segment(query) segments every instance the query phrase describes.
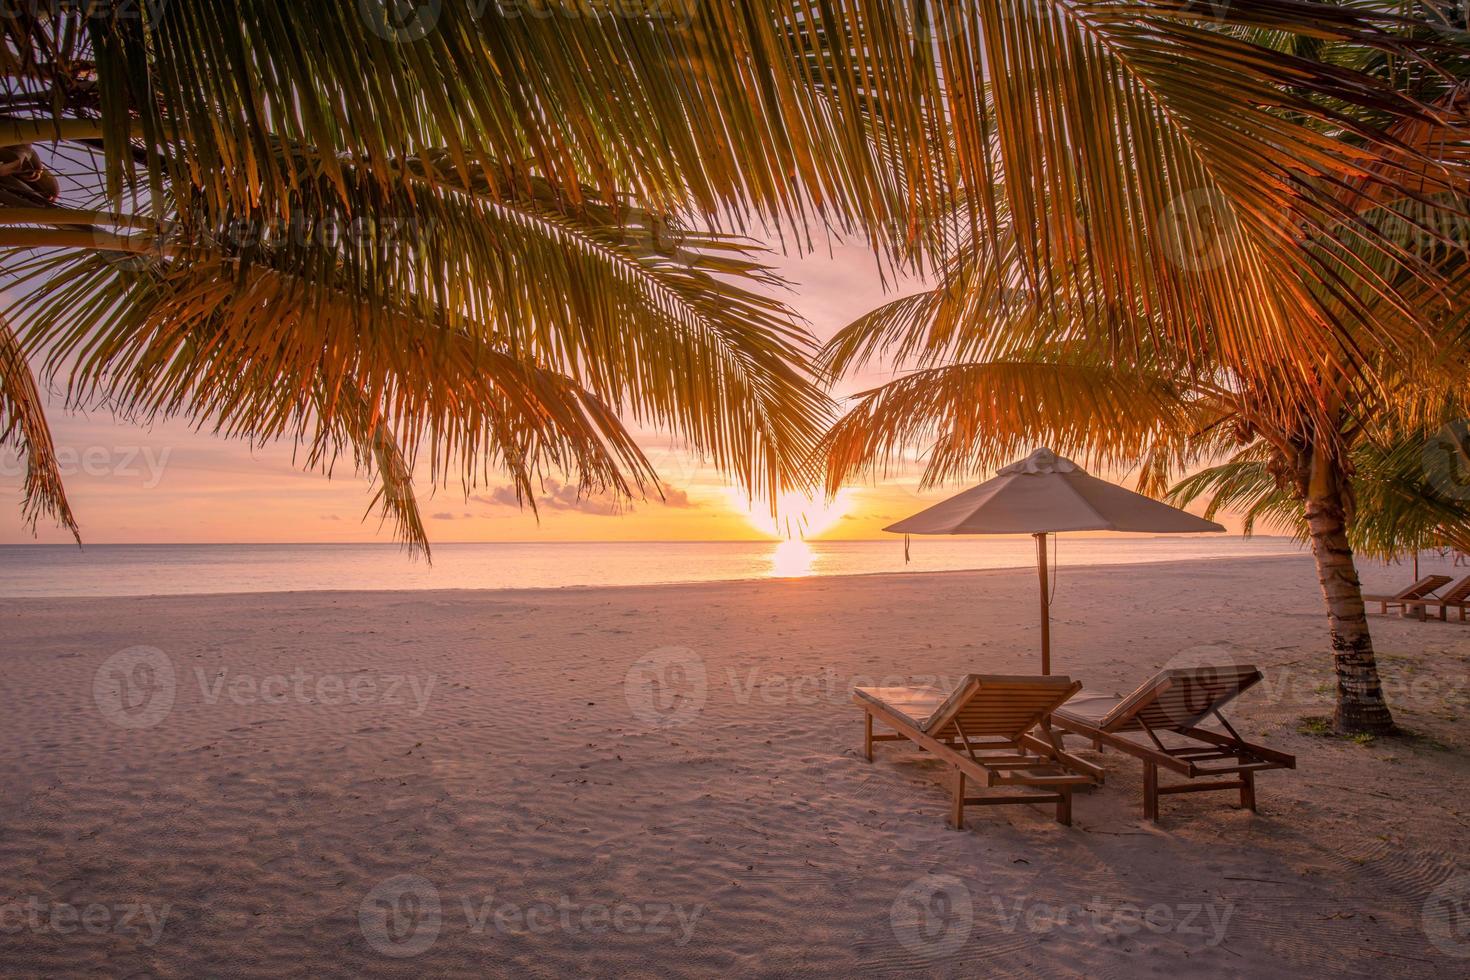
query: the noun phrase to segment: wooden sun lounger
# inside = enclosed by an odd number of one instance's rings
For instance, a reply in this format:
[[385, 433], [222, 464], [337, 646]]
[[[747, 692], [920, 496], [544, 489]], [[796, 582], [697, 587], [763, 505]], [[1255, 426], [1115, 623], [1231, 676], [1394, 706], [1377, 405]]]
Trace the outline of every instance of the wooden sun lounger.
[[[1401, 616], [1409, 615], [1410, 604], [1420, 600], [1432, 598], [1432, 593], [1452, 581], [1451, 576], [1437, 574], [1424, 577], [1398, 593], [1391, 595], [1363, 595], [1364, 603], [1375, 602], [1380, 603], [1380, 614], [1387, 614], [1390, 606], [1399, 607]], [[1418, 606], [1418, 618], [1425, 618], [1424, 607]]]
[[1462, 579], [1442, 595], [1402, 600], [1403, 611], [1401, 615], [1408, 616], [1412, 608], [1416, 617], [1421, 620], [1427, 619], [1429, 610], [1437, 607], [1440, 621], [1447, 621], [1450, 608], [1458, 609], [1460, 622], [1466, 621], [1468, 608], [1470, 608], [1470, 575]]
[[[1052, 712], [1052, 723], [1060, 731], [1090, 739], [1096, 748], [1111, 747], [1142, 760], [1144, 769], [1144, 817], [1157, 823], [1160, 795], [1238, 789], [1241, 806], [1256, 811], [1254, 774], [1264, 770], [1296, 767], [1293, 756], [1245, 741], [1221, 714], [1223, 706], [1263, 678], [1255, 666], [1228, 666], [1163, 670], [1124, 698], [1083, 692]], [[1161, 768], [1183, 776], [1190, 782], [1165, 786], [1158, 780]], [[1200, 727], [1213, 719], [1220, 729]]]
[[[1071, 824], [1071, 795], [1074, 787], [1101, 781], [1102, 769], [1065, 753], [1056, 734], [1048, 727], [1046, 715], [1082, 688], [1067, 677], [967, 675], [952, 692], [913, 687], [854, 688], [853, 702], [864, 709], [864, 755], [871, 763], [874, 742], [908, 740], [948, 765], [953, 773], [951, 823], [962, 830], [965, 805], [1055, 803], [1057, 822]], [[986, 792], [978, 796], [966, 796], [966, 777], [975, 781]], [[894, 730], [895, 734], [873, 734], [875, 718]]]

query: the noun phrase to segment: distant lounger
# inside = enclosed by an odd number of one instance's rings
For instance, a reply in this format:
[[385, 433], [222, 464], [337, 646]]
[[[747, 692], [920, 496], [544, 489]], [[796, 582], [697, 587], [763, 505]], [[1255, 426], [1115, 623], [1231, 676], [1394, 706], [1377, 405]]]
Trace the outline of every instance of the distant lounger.
[[[1462, 579], [1442, 595], [1437, 596], [1427, 595], [1423, 597], [1392, 600], [1403, 607], [1402, 615], [1407, 616], [1411, 614], [1421, 620], [1426, 620], [1431, 609], [1438, 608], [1438, 618], [1442, 621], [1447, 621], [1450, 609], [1458, 609], [1460, 622], [1466, 621], [1467, 609], [1470, 605], [1470, 575]], [[1431, 578], [1441, 578], [1445, 581], [1436, 584], [1435, 590], [1450, 580], [1445, 576], [1431, 576]]]
[[1416, 608], [1419, 619], [1425, 617], [1423, 601], [1434, 599], [1432, 593], [1452, 581], [1451, 576], [1436, 574], [1422, 578], [1410, 586], [1393, 595], [1363, 595], [1364, 602], [1376, 602], [1380, 604], [1380, 613], [1387, 614], [1390, 606], [1399, 607], [1402, 616], [1409, 615], [1410, 608]]
[[[1254, 776], [1258, 771], [1295, 767], [1295, 757], [1248, 742], [1239, 736], [1220, 712], [1229, 701], [1261, 680], [1262, 675], [1254, 666], [1229, 666], [1163, 670], [1123, 699], [1085, 692], [1053, 711], [1052, 724], [1059, 730], [1091, 739], [1096, 747], [1108, 746], [1142, 760], [1144, 771], [1144, 818], [1159, 821], [1159, 795], [1238, 789], [1242, 808], [1256, 809]], [[1159, 768], [1179, 774], [1191, 782], [1166, 786], [1160, 784]], [[1199, 727], [1213, 719], [1221, 729]]]
[[[874, 741], [910, 740], [946, 764], [953, 773], [951, 822], [957, 830], [963, 827], [965, 805], [1054, 803], [1058, 823], [1070, 824], [1072, 788], [1101, 780], [1102, 769], [1064, 753], [1058, 736], [1047, 725], [1047, 715], [1082, 687], [1066, 677], [981, 675], [968, 674], [952, 692], [912, 687], [855, 688], [853, 702], [864, 709], [864, 756], [872, 762]], [[986, 792], [981, 796], [965, 796], [967, 776]], [[892, 728], [897, 734], [873, 734], [874, 718]]]

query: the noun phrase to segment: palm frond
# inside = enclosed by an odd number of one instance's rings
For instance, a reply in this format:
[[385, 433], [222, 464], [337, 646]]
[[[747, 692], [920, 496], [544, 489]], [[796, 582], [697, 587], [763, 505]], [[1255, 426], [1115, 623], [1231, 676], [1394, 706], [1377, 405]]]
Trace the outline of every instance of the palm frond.
[[[421, 427], [450, 442], [434, 452], [435, 460], [457, 458], [462, 483], [472, 485], [473, 452], [513, 467], [522, 458], [575, 466], [579, 478], [626, 493], [644, 487], [647, 465], [612, 412], [673, 431], [757, 495], [773, 500], [780, 490], [807, 479], [805, 468], [825, 423], [827, 402], [806, 363], [812, 342], [790, 311], [764, 291], [780, 284], [757, 259], [755, 244], [698, 230], [671, 229], [656, 214], [587, 202], [575, 210], [558, 209], [541, 186], [528, 193], [415, 179], [412, 191], [381, 191], [352, 167], [351, 194], [318, 181], [295, 195], [290, 225], [272, 226], [247, 210], [213, 211], [196, 198], [180, 202], [160, 232], [126, 213], [86, 230], [98, 212], [57, 211], [23, 215], [61, 228], [66, 244], [92, 246], [100, 257], [77, 264], [76, 253], [44, 254], [22, 277], [36, 291], [17, 306], [30, 347], [76, 360], [72, 397], [84, 400], [109, 385], [111, 402], [147, 415], [180, 411], [232, 434], [278, 438], [316, 370], [328, 392], [362, 386], [407, 399], [388, 414], [390, 428], [416, 445]], [[519, 420], [504, 418], [469, 440], [482, 416], [455, 421], [454, 412], [475, 412], [485, 369], [508, 371]], [[0, 241], [46, 244], [48, 232], [13, 226], [0, 229]], [[173, 346], [202, 333], [209, 362], [175, 357]], [[287, 401], [269, 408], [240, 393], [246, 378], [268, 399], [281, 392]]]
[[41, 517], [49, 517], [67, 529], [80, 544], [80, 532], [68, 502], [42, 400], [23, 349], [9, 323], [0, 317], [0, 451], [13, 450], [24, 456], [26, 469], [21, 510], [23, 521], [34, 530]]
[[856, 404], [839, 419], [824, 441], [829, 493], [856, 475], [883, 471], [909, 449], [917, 449], [927, 459], [923, 486], [979, 474], [1040, 443], [1103, 465], [1135, 459], [1164, 432], [1177, 428], [1186, 411], [1173, 382], [1167, 377], [1142, 375], [1096, 363], [1076, 363], [1040, 354], [1033, 359], [954, 364], [919, 371], [857, 396]]
[[[414, 492], [412, 467], [383, 416], [380, 406], [373, 404], [362, 389], [344, 386], [335, 406], [319, 403], [316, 407], [319, 418], [331, 420], [355, 449], [357, 468], [375, 474], [377, 486], [369, 511], [378, 506], [384, 520], [392, 520], [399, 539], [413, 552], [421, 549], [425, 558], [431, 558], [431, 548]], [[315, 463], [322, 463], [328, 452], [324, 437], [326, 433], [319, 429], [310, 458]]]
[[628, 494], [653, 479], [646, 460], [613, 412], [574, 380], [481, 340], [401, 312], [370, 317], [362, 304], [321, 283], [255, 265], [238, 281], [220, 264], [203, 259], [123, 268], [103, 256], [64, 256], [45, 273], [66, 276], [64, 289], [50, 284], [43, 298], [20, 306], [33, 345], [54, 351], [47, 370], [66, 373], [70, 404], [113, 404], [136, 422], [179, 415], [224, 436], [259, 442], [287, 438], [309, 446], [308, 464], [328, 467], [342, 445], [353, 445], [359, 462], [382, 482], [381, 503], [410, 543], [424, 543], [404, 480], [426, 445], [430, 478], [437, 484], [457, 475], [466, 492], [500, 466], [524, 488], [549, 468], [591, 486]]
[[1236, 452], [1225, 462], [1199, 470], [1181, 480], [1168, 490], [1166, 499], [1178, 506], [1187, 506], [1201, 497], [1208, 497], [1205, 512], [1206, 519], [1213, 519], [1223, 512], [1239, 512], [1243, 519], [1243, 532], [1249, 537], [1263, 517], [1270, 526], [1306, 540], [1307, 533], [1300, 500], [1294, 489], [1284, 485], [1271, 470], [1272, 451], [1267, 443], [1257, 442]]
[[[77, 358], [73, 392], [115, 389], [137, 413], [177, 411], [225, 431], [317, 441], [313, 418], [360, 449], [389, 434], [409, 465], [419, 444], [466, 472], [469, 448], [525, 476], [559, 461], [614, 485], [635, 486], [639, 460], [614, 413], [673, 430], [763, 496], [804, 477], [826, 406], [807, 366], [810, 339], [762, 289], [769, 276], [747, 244], [726, 233], [758, 224], [807, 242], [812, 226], [862, 231], [891, 262], [934, 260], [944, 288], [892, 306], [831, 348], [833, 367], [887, 349], [925, 369], [1023, 363], [1036, 347], [1060, 352], [1054, 370], [1125, 366], [1133, 377], [1066, 385], [1026, 375], [1021, 390], [1047, 398], [1038, 424], [1063, 426], [1053, 406], [1096, 403], [1117, 416], [1132, 396], [1157, 409], [1106, 452], [1142, 451], [1145, 430], [1182, 402], [1123, 390], [1152, 378], [1241, 379], [1242, 398], [1293, 414], [1384, 387], [1380, 377], [1358, 379], [1376, 352], [1428, 333], [1455, 295], [1444, 270], [1362, 215], [1365, 206], [1393, 212], [1406, 226], [1430, 226], [1465, 185], [1455, 47], [1392, 10], [1297, 0], [1234, 0], [1214, 19], [1181, 0], [946, 0], [659, 4], [597, 17], [575, 0], [515, 4], [283, 4], [267, 0], [149, 5], [103, 3], [54, 14], [17, 11], [0, 22], [5, 143], [98, 148], [103, 162], [71, 207], [128, 212], [119, 224], [0, 227], [0, 243], [151, 254], [147, 274], [110, 275], [87, 258], [38, 264], [24, 349]], [[986, 411], [1001, 430], [1024, 415], [961, 403], [976, 387], [954, 375], [947, 394], [958, 422], [940, 431], [937, 473], [951, 472]], [[218, 230], [233, 221], [256, 229], [306, 229], [307, 241], [228, 242]], [[13, 179], [0, 188], [0, 206], [51, 205], [53, 189]], [[360, 391], [373, 408], [368, 420], [333, 430], [343, 391]], [[697, 229], [674, 251], [626, 240], [669, 225]], [[854, 422], [855, 459], [879, 458], [893, 445]], [[367, 242], [322, 244], [317, 233], [364, 221]], [[891, 389], [892, 404], [922, 408], [916, 382]], [[414, 231], [409, 245], [387, 241], [395, 221]], [[474, 389], [472, 375], [488, 362], [497, 379]], [[871, 431], [902, 428], [880, 412]]]
[[[386, 185], [395, 180], [392, 162], [443, 149], [446, 167], [435, 174], [466, 182], [480, 175], [547, 181], [572, 205], [589, 185], [605, 198], [625, 193], [655, 209], [715, 216], [734, 208], [800, 228], [817, 205], [825, 218], [879, 228], [899, 220], [898, 185], [868, 137], [870, 123], [855, 80], [819, 96], [805, 78], [800, 49], [812, 39], [799, 13], [679, 0], [601, 9], [573, 1], [423, 5], [398, 21], [394, 4], [352, 3], [303, 6], [256, 0], [159, 5], [157, 16], [89, 20], [109, 150], [111, 190], [122, 192], [131, 144], [147, 159], [147, 180], [157, 192], [166, 183], [196, 183], [215, 200], [252, 200], [287, 218], [284, 190], [304, 180], [348, 181], [336, 154], [349, 155]], [[307, 172], [288, 166], [273, 148], [275, 138], [316, 150], [319, 164]]]
[[[1460, 482], [1436, 479], [1424, 462], [1430, 433], [1420, 429], [1399, 432], [1389, 444], [1364, 441], [1353, 452], [1350, 460], [1353, 471], [1349, 541], [1356, 554], [1385, 561], [1464, 540], [1470, 535], [1470, 496]], [[1278, 470], [1274, 450], [1259, 440], [1234, 454], [1228, 460], [1184, 477], [1168, 491], [1168, 499], [1180, 507], [1207, 497], [1205, 516], [1210, 519], [1225, 510], [1242, 514], [1244, 532], [1249, 536], [1260, 522], [1305, 542], [1309, 535], [1299, 495]]]

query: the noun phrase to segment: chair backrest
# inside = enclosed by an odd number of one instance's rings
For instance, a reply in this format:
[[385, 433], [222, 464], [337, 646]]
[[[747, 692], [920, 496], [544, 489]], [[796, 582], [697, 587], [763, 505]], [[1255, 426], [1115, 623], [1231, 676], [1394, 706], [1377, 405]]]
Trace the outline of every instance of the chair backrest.
[[1167, 669], [1160, 672], [1136, 689], [1110, 710], [1100, 721], [1099, 727], [1108, 732], [1139, 731], [1146, 726], [1156, 730], [1177, 730], [1191, 728], [1262, 679], [1262, 673], [1253, 665], [1225, 665]]
[[962, 733], [969, 738], [994, 737], [1014, 739], [1027, 732], [1079, 690], [1082, 685], [1065, 676], [969, 674], [965, 677], [950, 696], [931, 717], [925, 728], [930, 735]]
[[1443, 600], [1450, 603], [1463, 603], [1470, 599], [1470, 576], [1465, 576], [1442, 596]]
[[1437, 574], [1424, 577], [1395, 595], [1394, 599], [1419, 599], [1423, 598], [1453, 580], [1451, 576]]

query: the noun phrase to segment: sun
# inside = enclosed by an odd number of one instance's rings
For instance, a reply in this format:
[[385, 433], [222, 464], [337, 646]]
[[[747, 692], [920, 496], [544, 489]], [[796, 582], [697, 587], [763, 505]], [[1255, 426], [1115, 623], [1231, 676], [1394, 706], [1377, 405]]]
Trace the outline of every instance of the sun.
[[782, 539], [797, 540], [813, 537], [835, 526], [847, 513], [851, 505], [851, 494], [844, 489], [831, 499], [794, 492], [784, 492], [777, 497], [774, 515], [766, 501], [748, 499], [735, 490], [730, 491], [731, 506], [743, 516], [752, 527], [763, 534]]

